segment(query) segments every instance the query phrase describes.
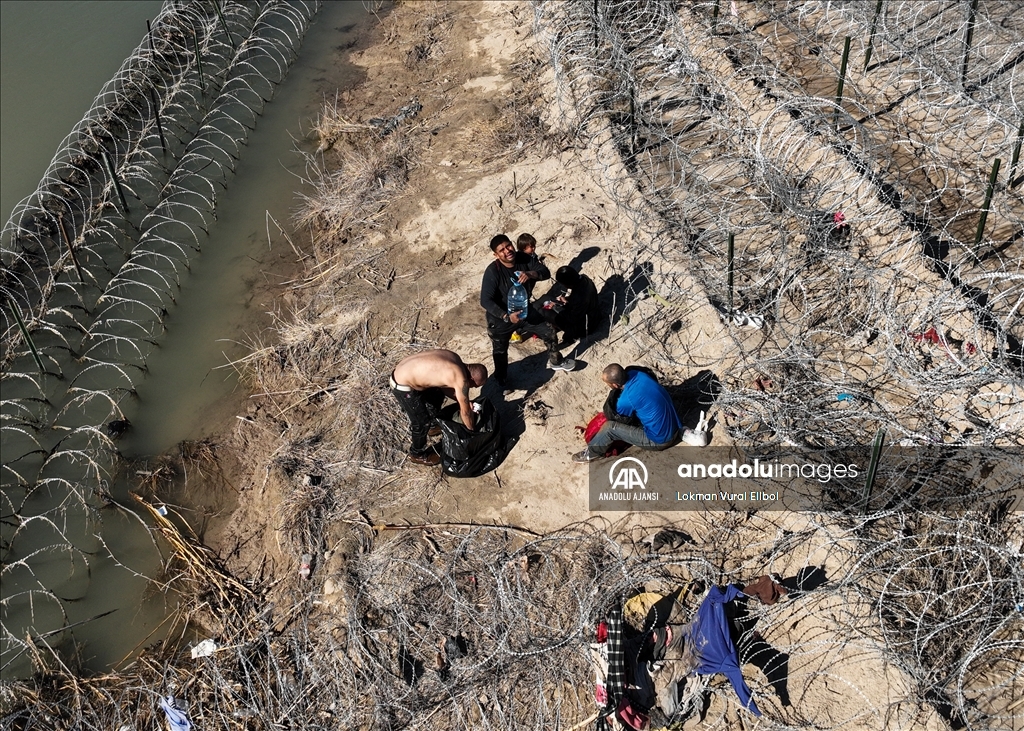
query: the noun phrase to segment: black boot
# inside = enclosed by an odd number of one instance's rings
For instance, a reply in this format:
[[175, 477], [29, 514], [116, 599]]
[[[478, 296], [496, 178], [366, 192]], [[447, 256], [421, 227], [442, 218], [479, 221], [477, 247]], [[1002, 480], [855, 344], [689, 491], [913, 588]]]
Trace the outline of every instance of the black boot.
[[492, 353], [494, 364], [493, 376], [496, 381], [503, 389], [507, 382], [508, 358], [508, 353]]

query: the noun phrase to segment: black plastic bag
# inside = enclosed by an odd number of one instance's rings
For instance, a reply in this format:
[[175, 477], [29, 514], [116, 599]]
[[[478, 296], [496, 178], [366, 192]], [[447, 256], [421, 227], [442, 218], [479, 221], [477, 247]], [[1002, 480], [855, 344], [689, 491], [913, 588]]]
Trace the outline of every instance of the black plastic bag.
[[513, 445], [515, 440], [506, 440], [501, 433], [499, 416], [490, 401], [482, 397], [473, 401], [481, 407], [476, 416], [476, 428], [473, 432], [452, 418], [458, 415], [458, 405], [446, 408], [437, 422], [441, 430], [440, 452], [442, 469], [446, 474], [457, 477], [477, 477], [499, 466]]

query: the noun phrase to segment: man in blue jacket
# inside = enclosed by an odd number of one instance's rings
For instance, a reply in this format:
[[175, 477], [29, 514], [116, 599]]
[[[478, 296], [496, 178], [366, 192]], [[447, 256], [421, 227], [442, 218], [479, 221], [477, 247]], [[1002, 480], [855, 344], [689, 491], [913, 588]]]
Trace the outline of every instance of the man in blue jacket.
[[[660, 450], [670, 447], [677, 442], [682, 425], [670, 395], [655, 379], [641, 370], [632, 368], [624, 369], [620, 364], [614, 363], [605, 368], [601, 377], [605, 384], [618, 393], [615, 412], [592, 439], [587, 448], [572, 456], [574, 462], [585, 463], [604, 457], [610, 445], [615, 441], [622, 441], [643, 449]], [[639, 422], [639, 426], [629, 423], [631, 419]]]

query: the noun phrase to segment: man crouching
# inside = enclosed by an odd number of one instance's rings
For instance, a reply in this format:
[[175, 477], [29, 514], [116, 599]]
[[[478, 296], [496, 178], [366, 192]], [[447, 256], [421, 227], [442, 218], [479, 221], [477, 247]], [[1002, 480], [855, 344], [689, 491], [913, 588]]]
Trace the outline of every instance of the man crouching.
[[475, 429], [475, 416], [469, 396], [469, 389], [482, 387], [488, 378], [487, 367], [478, 363], [465, 364], [457, 354], [449, 350], [435, 349], [417, 353], [402, 360], [395, 368], [390, 377], [390, 385], [393, 394], [410, 420], [411, 445], [408, 458], [414, 463], [426, 465], [438, 465], [441, 457], [432, 449], [427, 447], [427, 438], [432, 426], [439, 415], [445, 397], [453, 398], [458, 404], [463, 425], [470, 430]]
[[617, 362], [606, 366], [601, 375], [602, 380], [611, 390], [609, 401], [615, 404], [610, 414], [606, 411], [607, 421], [593, 437], [586, 448], [572, 457], [573, 462], [584, 463], [603, 458], [614, 441], [620, 441], [648, 450], [662, 450], [672, 446], [678, 441], [682, 425], [670, 395], [651, 375], [635, 366], [624, 368]]

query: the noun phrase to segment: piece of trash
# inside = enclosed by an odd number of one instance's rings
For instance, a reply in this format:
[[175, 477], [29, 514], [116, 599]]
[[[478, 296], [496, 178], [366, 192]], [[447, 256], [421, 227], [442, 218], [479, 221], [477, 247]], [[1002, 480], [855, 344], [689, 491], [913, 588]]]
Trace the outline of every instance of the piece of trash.
[[698, 447], [705, 447], [709, 442], [707, 431], [709, 424], [706, 414], [702, 409], [697, 425], [693, 429], [687, 428], [684, 429], [680, 438], [682, 442], [688, 445]]
[[159, 515], [166, 517], [168, 514], [168, 508], [164, 505], [159, 505], [156, 510]]
[[917, 342], [930, 342], [934, 344], [938, 344], [941, 343], [941, 338], [934, 326], [922, 333], [909, 333], [912, 339], [913, 339]]
[[732, 323], [738, 327], [747, 327], [755, 329], [762, 329], [764, 322], [763, 317], [756, 315], [750, 315], [742, 313], [735, 313], [732, 317]]
[[132, 426], [130, 420], [125, 419], [111, 421], [106, 424], [107, 434], [113, 439], [121, 438]]
[[469, 651], [469, 646], [467, 641], [461, 634], [448, 637], [444, 640], [443, 647], [444, 652], [449, 661], [455, 659], [467, 656]]
[[836, 398], [838, 402], [851, 402], [855, 400], [855, 396], [852, 394], [844, 392], [838, 393]]
[[311, 562], [312, 558], [310, 554], [303, 554], [301, 558], [300, 565], [299, 574], [302, 579], [308, 579], [311, 573]]
[[184, 710], [178, 707], [176, 699], [172, 695], [165, 698], [161, 698], [160, 703], [161, 707], [165, 712], [169, 727], [171, 731], [191, 731], [192, 725]]
[[380, 129], [381, 136], [387, 136], [397, 128], [401, 122], [415, 117], [422, 109], [422, 104], [419, 104], [418, 97], [413, 99], [410, 103], [400, 108], [395, 116], [390, 118], [383, 118], [377, 117], [367, 120], [367, 124]]
[[719, 312], [722, 322], [731, 324], [737, 327], [747, 327], [755, 329], [761, 329], [764, 325], [764, 317], [754, 314], [748, 314], [738, 310], [727, 308], [720, 303], [713, 303]]
[[199, 643], [191, 649], [191, 657], [194, 659], [211, 656], [217, 649], [217, 643], [212, 639], [206, 639]]
[[651, 550], [657, 552], [663, 549], [678, 550], [687, 544], [695, 544], [693, 537], [687, 533], [679, 530], [666, 528], [659, 531], [645, 540], [649, 540], [651, 546]]

